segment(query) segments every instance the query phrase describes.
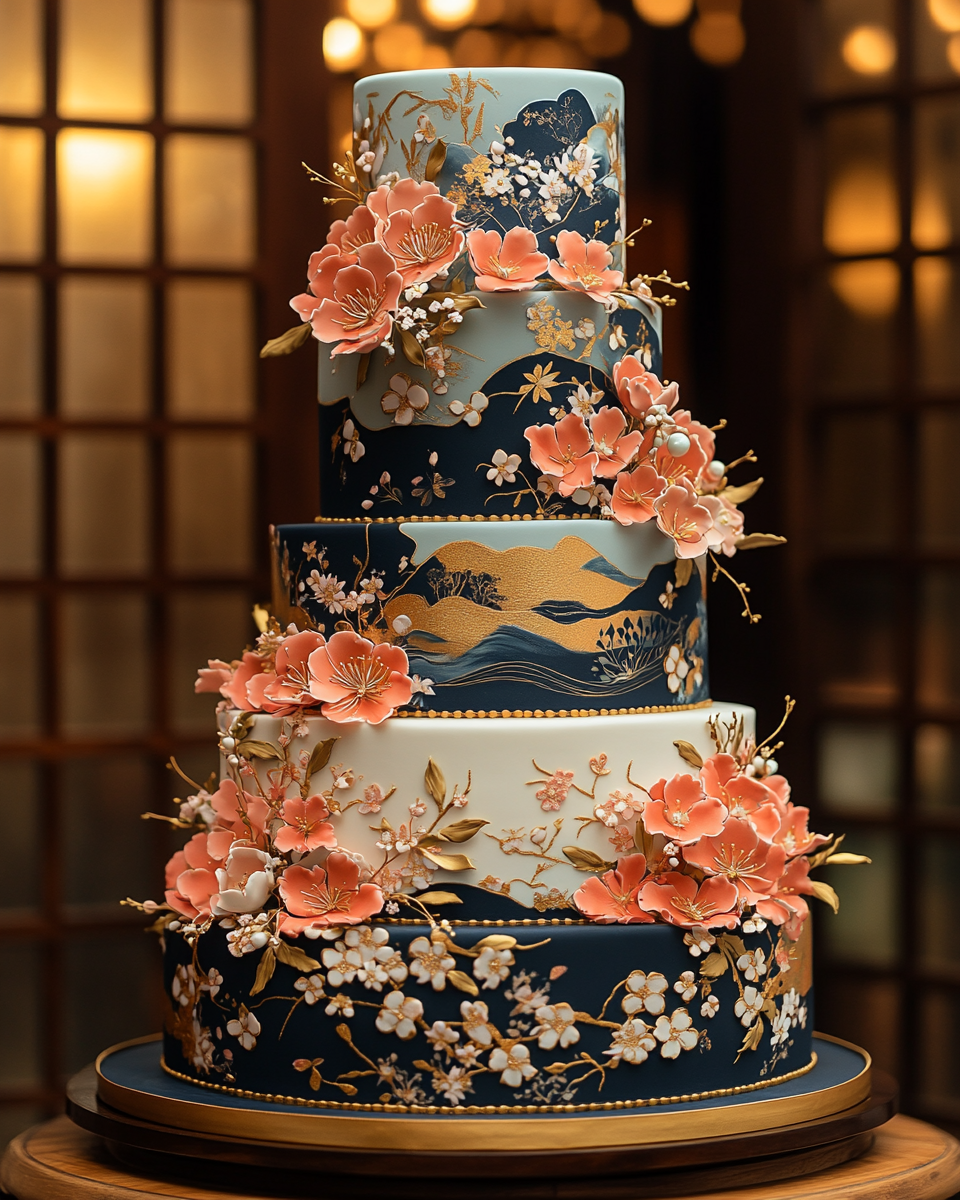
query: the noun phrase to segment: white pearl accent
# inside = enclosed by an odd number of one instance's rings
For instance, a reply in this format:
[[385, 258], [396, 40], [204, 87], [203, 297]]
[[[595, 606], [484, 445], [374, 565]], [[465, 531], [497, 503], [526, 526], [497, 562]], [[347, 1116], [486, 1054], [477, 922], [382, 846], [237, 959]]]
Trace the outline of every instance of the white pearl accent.
[[229, 737], [223, 737], [221, 743], [223, 750], [229, 753], [233, 751], [236, 747], [236, 742], [234, 738], [227, 736]]
[[711, 477], [715, 479], [721, 479], [725, 470], [725, 464], [718, 460], [714, 460], [706, 467], [706, 473]]
[[681, 432], [674, 432], [667, 440], [666, 444], [668, 452], [674, 457], [681, 457], [689, 451], [691, 443], [690, 439], [687, 435]]

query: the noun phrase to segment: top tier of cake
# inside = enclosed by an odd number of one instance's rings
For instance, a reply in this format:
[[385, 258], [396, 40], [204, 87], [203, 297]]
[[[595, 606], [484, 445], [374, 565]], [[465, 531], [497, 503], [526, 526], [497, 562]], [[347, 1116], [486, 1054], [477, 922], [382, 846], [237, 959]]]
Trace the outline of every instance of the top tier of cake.
[[[341, 208], [327, 244], [352, 253], [376, 236], [386, 254], [370, 253], [370, 295], [398, 291], [397, 272], [403, 276], [382, 343], [320, 345], [321, 514], [328, 519], [425, 516], [547, 516], [598, 513], [597, 479], [567, 495], [543, 486], [524, 431], [577, 411], [587, 418], [605, 405], [622, 414], [613, 377], [614, 366], [628, 355], [660, 375], [660, 310], [645, 291], [631, 292], [624, 280], [623, 88], [617, 78], [599, 73], [498, 68], [466, 74], [427, 71], [377, 75], [355, 85], [355, 175], [346, 188], [359, 203], [353, 214]], [[308, 320], [316, 309], [319, 287], [293, 303]], [[311, 279], [324, 263], [317, 254], [311, 261]], [[352, 309], [327, 331], [336, 336]]]

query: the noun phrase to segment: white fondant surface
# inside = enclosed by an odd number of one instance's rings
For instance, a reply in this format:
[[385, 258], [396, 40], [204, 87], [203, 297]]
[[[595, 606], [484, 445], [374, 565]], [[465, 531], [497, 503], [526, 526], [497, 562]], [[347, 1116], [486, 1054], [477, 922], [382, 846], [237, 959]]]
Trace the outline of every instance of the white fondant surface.
[[[331, 816], [339, 844], [377, 869], [385, 859], [378, 845], [382, 817], [397, 831], [430, 827], [438, 811], [425, 785], [424, 773], [431, 757], [444, 775], [447, 800], [470, 785], [466, 806], [451, 809], [437, 824], [438, 829], [467, 817], [489, 823], [467, 841], [432, 847], [439, 854], [467, 854], [474, 868], [452, 872], [436, 869], [430, 883], [456, 882], [477, 885], [490, 878], [508, 883], [510, 897], [529, 907], [537, 894], [555, 890], [569, 896], [587, 878], [562, 855], [563, 846], [577, 846], [612, 861], [618, 857], [613, 830], [595, 821], [585, 825], [577, 817], [593, 817], [595, 806], [617, 791], [638, 801], [657, 780], [694, 770], [679, 757], [674, 741], [688, 741], [705, 757], [715, 750], [707, 725], [712, 716], [728, 722], [742, 715], [748, 735], [753, 733], [755, 712], [746, 706], [716, 703], [708, 707], [675, 712], [586, 718], [430, 719], [393, 718], [378, 726], [333, 723], [319, 717], [306, 718], [306, 735], [289, 742], [290, 762], [300, 765], [319, 741], [337, 737], [328, 764], [311, 782], [310, 794], [329, 791], [334, 772], [353, 772], [353, 782], [332, 792], [344, 812]], [[258, 713], [247, 737], [276, 745], [290, 733], [290, 722]], [[573, 772], [572, 783], [558, 808], [544, 810], [536, 794], [556, 771]], [[357, 801], [374, 784], [385, 794], [396, 789], [377, 812], [361, 813]], [[261, 760], [255, 765], [265, 793], [277, 764]], [[598, 778], [591, 769], [590, 760], [606, 755], [606, 774]], [[420, 800], [426, 807], [425, 815], [411, 817], [410, 807]], [[238, 714], [228, 711], [219, 715], [224, 730]], [[285, 789], [288, 796], [299, 796], [299, 785], [294, 781]], [[404, 853], [391, 865], [401, 868], [410, 855]]]

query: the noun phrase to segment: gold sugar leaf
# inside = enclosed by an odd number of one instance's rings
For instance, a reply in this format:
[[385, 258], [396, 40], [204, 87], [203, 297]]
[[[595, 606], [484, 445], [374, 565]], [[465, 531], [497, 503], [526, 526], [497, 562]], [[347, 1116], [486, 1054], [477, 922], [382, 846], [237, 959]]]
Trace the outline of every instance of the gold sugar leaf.
[[813, 892], [816, 897], [830, 906], [835, 914], [839, 911], [839, 898], [836, 892], [830, 885], [818, 880], [811, 881]]
[[339, 738], [333, 737], [322, 741], [316, 744], [311, 752], [306, 771], [307, 781], [318, 771], [328, 764], [333, 749]]
[[400, 335], [402, 351], [410, 363], [424, 368], [426, 364], [423, 348], [411, 331], [397, 327]]
[[313, 971], [320, 967], [320, 962], [307, 955], [304, 951], [281, 940], [280, 944], [275, 949], [276, 956], [279, 961], [300, 971]]
[[442, 869], [451, 871], [474, 870], [476, 865], [465, 855], [457, 854], [439, 854], [431, 850], [421, 850], [425, 857]]
[[845, 865], [868, 864], [872, 863], [872, 859], [867, 856], [845, 852], [839, 853], [831, 853], [825, 860], [825, 864], [840, 865]]
[[693, 558], [677, 559], [675, 565], [675, 586], [678, 588], [685, 586], [689, 581], [692, 575], [693, 565]]
[[250, 990], [250, 996], [260, 994], [274, 974], [276, 963], [276, 956], [273, 949], [268, 946], [265, 950], [258, 965], [254, 983]]
[[356, 388], [359, 390], [366, 380], [368, 372], [371, 353], [369, 351], [358, 355], [357, 368]]
[[264, 358], [288, 355], [306, 343], [312, 331], [311, 323], [307, 322], [290, 329], [276, 338], [269, 340], [260, 351], [259, 357]]
[[428, 761], [424, 777], [425, 785], [427, 790], [438, 806], [442, 806], [446, 793], [446, 785], [443, 773], [431, 756]]
[[560, 1062], [551, 1064], [543, 1069], [547, 1074], [556, 1075], [563, 1073], [567, 1069], [569, 1064], [559, 1063]]
[[723, 499], [735, 504], [740, 504], [750, 499], [759, 489], [765, 480], [761, 477], [748, 484], [736, 487], [728, 487], [722, 490], [719, 494]]
[[464, 842], [473, 837], [489, 822], [485, 820], [468, 818], [464, 818], [439, 830], [437, 835], [442, 839], [454, 842]]
[[690, 765], [699, 770], [703, 765], [703, 761], [702, 757], [696, 749], [690, 742], [680, 739], [673, 742], [681, 758]]
[[436, 834], [426, 834], [418, 840], [418, 845], [421, 850], [429, 848], [435, 848], [442, 845], [442, 839]]
[[748, 1030], [745, 1036], [739, 1052], [737, 1058], [747, 1050], [754, 1051], [760, 1046], [762, 1040], [764, 1027], [762, 1018], [758, 1016], [755, 1022]]
[[447, 973], [447, 978], [452, 985], [458, 990], [473, 996], [479, 995], [479, 989], [476, 983], [465, 972], [455, 969]]
[[417, 899], [422, 903], [440, 906], [454, 904], [463, 904], [462, 898], [453, 893], [438, 890], [418, 894]]
[[706, 956], [700, 967], [700, 977], [706, 979], [716, 979], [725, 973], [729, 965], [726, 956], [718, 952], [712, 952]]
[[277, 759], [282, 759], [283, 755], [278, 748], [269, 743], [252, 739], [239, 742], [237, 746], [237, 754], [246, 758], [256, 758], [268, 760]]
[[760, 533], [755, 533], [738, 538], [735, 544], [738, 550], [745, 550], [785, 544], [787, 539], [779, 535]]
[[444, 165], [447, 150], [443, 138], [437, 138], [431, 150], [426, 163], [424, 177], [427, 182], [434, 182]]
[[322, 1077], [317, 1069], [313, 1067], [309, 1080], [309, 1085], [312, 1091], [318, 1091], [322, 1083]]
[[498, 950], [505, 949], [510, 949], [517, 945], [517, 939], [509, 935], [493, 934], [483, 938], [471, 947], [475, 950], [479, 950], [487, 948]]
[[267, 632], [270, 620], [270, 610], [269, 606], [263, 606], [259, 604], [254, 604], [252, 611], [252, 615], [259, 632], [263, 634]]
[[745, 945], [743, 941], [739, 936], [731, 934], [722, 934], [719, 939], [719, 944], [732, 952], [735, 957], [739, 958], [747, 953]]
[[603, 871], [611, 868], [614, 864], [608, 862], [592, 851], [576, 846], [563, 847], [563, 855], [580, 871]]
[[358, 1089], [353, 1085], [340, 1083], [336, 1085], [346, 1096], [356, 1096]]

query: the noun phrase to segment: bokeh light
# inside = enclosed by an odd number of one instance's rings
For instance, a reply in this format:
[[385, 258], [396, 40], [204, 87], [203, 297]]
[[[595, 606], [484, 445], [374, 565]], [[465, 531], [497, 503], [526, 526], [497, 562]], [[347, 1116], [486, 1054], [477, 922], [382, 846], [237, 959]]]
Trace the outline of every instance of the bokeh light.
[[422, 62], [425, 46], [425, 39], [422, 31], [418, 26], [408, 22], [397, 22], [380, 28], [375, 34], [373, 44], [374, 55], [379, 66], [385, 70], [408, 70], [420, 68]]
[[324, 26], [322, 44], [324, 60], [328, 68], [335, 72], [347, 72], [357, 67], [363, 62], [366, 55], [366, 40], [360, 28], [352, 19], [339, 17], [331, 20]]
[[878, 76], [888, 73], [897, 60], [897, 45], [895, 39], [888, 29], [880, 25], [866, 24], [851, 29], [844, 38], [841, 47], [841, 55], [846, 65], [856, 73], [869, 76]]
[[640, 17], [652, 25], [664, 27], [676, 25], [683, 22], [690, 16], [693, 6], [693, 0], [633, 0], [634, 9]]
[[743, 53], [745, 42], [745, 33], [739, 18], [734, 12], [714, 12], [708, 11], [701, 14], [691, 28], [690, 34], [691, 44], [696, 54], [704, 61], [715, 66], [727, 66], [737, 61]]
[[949, 65], [956, 74], [960, 75], [960, 33], [952, 35], [947, 41], [946, 50], [946, 54]]
[[478, 0], [420, 0], [420, 8], [426, 18], [437, 27], [443, 29], [457, 29], [468, 23], [474, 17], [478, 4]]
[[352, 20], [365, 29], [374, 30], [396, 18], [398, 7], [398, 0], [346, 0], [346, 13]]
[[849, 309], [866, 318], [878, 319], [891, 315], [896, 309], [899, 297], [899, 269], [889, 258], [839, 264], [830, 272], [830, 284], [834, 291]]
[[934, 23], [943, 31], [949, 33], [960, 32], [960, 0], [927, 0], [927, 6], [929, 14]]

